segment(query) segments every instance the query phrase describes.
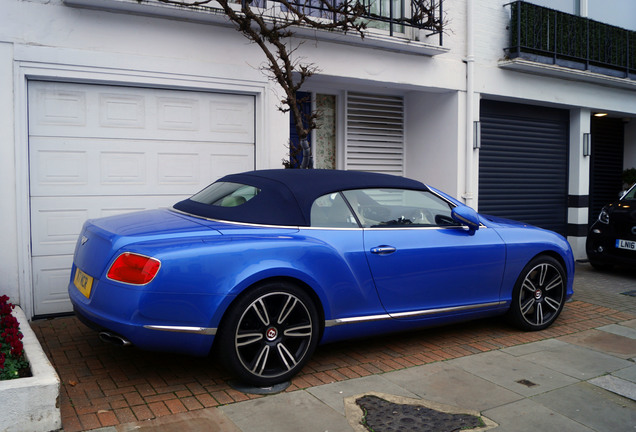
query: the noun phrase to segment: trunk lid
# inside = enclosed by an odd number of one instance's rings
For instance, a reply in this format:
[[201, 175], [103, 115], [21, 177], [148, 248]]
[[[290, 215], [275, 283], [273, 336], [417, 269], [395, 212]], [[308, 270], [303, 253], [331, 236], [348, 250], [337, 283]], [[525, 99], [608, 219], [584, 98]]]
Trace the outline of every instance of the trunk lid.
[[96, 278], [100, 277], [105, 267], [119, 250], [127, 244], [156, 240], [160, 239], [202, 237], [220, 235], [220, 233], [212, 227], [202, 224], [195, 218], [189, 217], [166, 209], [137, 212], [102, 218], [89, 220], [85, 222], [75, 248], [74, 264], [88, 274]]

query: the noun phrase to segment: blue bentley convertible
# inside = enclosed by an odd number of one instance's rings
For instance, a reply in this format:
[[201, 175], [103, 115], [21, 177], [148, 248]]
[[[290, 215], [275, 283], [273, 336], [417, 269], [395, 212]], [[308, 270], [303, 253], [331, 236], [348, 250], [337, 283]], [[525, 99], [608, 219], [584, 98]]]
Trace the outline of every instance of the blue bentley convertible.
[[262, 387], [285, 381], [301, 370], [319, 343], [502, 314], [524, 330], [541, 330], [554, 323], [572, 292], [574, 262], [570, 245], [559, 234], [511, 221], [484, 216], [441, 192], [408, 178], [360, 172], [321, 170], [267, 170], [228, 175], [170, 209], [147, 211], [86, 221], [78, 241], [68, 290], [78, 318], [101, 332], [102, 338], [147, 349], [207, 355], [214, 344], [231, 371], [244, 382]]

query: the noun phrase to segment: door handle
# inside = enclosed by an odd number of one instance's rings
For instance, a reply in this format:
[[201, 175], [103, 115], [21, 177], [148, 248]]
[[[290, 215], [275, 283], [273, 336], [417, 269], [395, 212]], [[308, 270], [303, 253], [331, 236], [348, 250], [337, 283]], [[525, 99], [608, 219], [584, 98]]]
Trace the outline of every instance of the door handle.
[[390, 254], [396, 251], [396, 248], [391, 246], [383, 245], [371, 248], [370, 252], [374, 254], [385, 255]]

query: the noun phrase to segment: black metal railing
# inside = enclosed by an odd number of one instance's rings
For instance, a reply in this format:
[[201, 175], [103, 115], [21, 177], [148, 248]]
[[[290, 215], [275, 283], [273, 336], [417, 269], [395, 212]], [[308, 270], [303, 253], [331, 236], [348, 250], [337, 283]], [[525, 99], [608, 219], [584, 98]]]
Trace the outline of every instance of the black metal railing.
[[511, 7], [511, 19], [510, 34], [511, 44], [507, 51], [509, 58], [524, 58], [534, 61], [551, 64], [582, 70], [586, 70], [618, 77], [636, 79], [636, 32], [574, 15], [539, 6], [519, 0], [505, 5]]
[[[409, 28], [427, 30], [431, 32], [426, 36], [439, 35], [439, 45], [443, 44], [443, 0], [287, 0], [288, 3], [293, 5], [307, 15], [312, 17], [333, 20], [339, 19], [333, 11], [345, 2], [359, 3], [367, 10], [360, 18], [368, 20], [367, 27], [387, 30], [392, 37], [397, 33], [404, 33], [404, 28]], [[281, 10], [285, 10], [283, 3], [277, 0], [240, 0], [236, 2], [247, 1], [254, 7], [266, 7], [268, 2], [281, 3]], [[326, 4], [332, 5], [331, 10]]]

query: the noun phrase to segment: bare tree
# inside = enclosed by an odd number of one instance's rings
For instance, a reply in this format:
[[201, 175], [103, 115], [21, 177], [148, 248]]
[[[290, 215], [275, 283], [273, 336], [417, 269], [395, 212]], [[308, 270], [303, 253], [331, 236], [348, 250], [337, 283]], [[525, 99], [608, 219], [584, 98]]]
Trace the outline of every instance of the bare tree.
[[[279, 109], [284, 112], [291, 112], [302, 150], [302, 161], [301, 168], [311, 168], [311, 152], [308, 140], [309, 132], [316, 128], [316, 123], [319, 113], [313, 111], [308, 115], [302, 115], [301, 104], [306, 101], [297, 99], [297, 93], [309, 77], [319, 70], [314, 64], [302, 62], [302, 58], [294, 56], [303, 41], [292, 43], [293, 30], [301, 27], [326, 31], [352, 32], [364, 38], [368, 18], [375, 19], [374, 15], [368, 11], [373, 0], [169, 0], [153, 0], [163, 3], [195, 9], [218, 4], [229, 20], [246, 38], [260, 47], [267, 60], [262, 67], [284, 92]], [[415, 0], [414, 13], [409, 19], [401, 21], [429, 23], [435, 21], [435, 8], [438, 0]], [[136, 0], [142, 2], [148, 0]]]

